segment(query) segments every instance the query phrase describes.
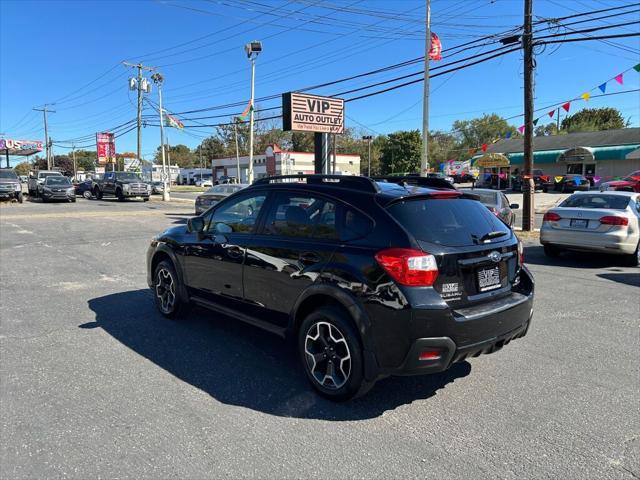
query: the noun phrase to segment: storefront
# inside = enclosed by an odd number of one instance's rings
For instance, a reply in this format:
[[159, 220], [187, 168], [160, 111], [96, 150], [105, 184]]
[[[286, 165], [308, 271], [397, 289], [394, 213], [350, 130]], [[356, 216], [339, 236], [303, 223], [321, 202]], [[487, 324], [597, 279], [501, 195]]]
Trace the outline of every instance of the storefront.
[[27, 157], [42, 151], [43, 149], [43, 141], [24, 140], [4, 139], [0, 139], [0, 154], [5, 156], [6, 162], [6, 168], [10, 168], [9, 156], [16, 156]]
[[[534, 137], [533, 142], [534, 147], [533, 168], [543, 170], [546, 175], [557, 176], [570, 174], [583, 175], [594, 180], [595, 183], [625, 176], [632, 172], [640, 169], [640, 159], [638, 153], [634, 154], [640, 147], [640, 128], [628, 128], [626, 129], [572, 133], [564, 135]], [[518, 138], [501, 141], [489, 146], [487, 153], [498, 153], [508, 158], [512, 173], [517, 169], [522, 172], [524, 165], [523, 138]], [[475, 162], [487, 154], [475, 157]]]
[[503, 189], [510, 187], [511, 171], [510, 161], [508, 156], [498, 153], [487, 153], [473, 160], [473, 165], [479, 169], [478, 182], [479, 187]]

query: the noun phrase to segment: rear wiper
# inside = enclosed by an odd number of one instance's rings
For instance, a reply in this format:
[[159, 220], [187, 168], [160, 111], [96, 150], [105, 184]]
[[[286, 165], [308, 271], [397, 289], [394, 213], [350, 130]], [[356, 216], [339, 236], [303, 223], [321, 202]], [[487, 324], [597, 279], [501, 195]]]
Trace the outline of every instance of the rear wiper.
[[489, 232], [482, 236], [479, 240], [481, 242], [492, 239], [500, 237], [507, 235], [507, 232], [501, 231], [491, 231], [493, 232]]

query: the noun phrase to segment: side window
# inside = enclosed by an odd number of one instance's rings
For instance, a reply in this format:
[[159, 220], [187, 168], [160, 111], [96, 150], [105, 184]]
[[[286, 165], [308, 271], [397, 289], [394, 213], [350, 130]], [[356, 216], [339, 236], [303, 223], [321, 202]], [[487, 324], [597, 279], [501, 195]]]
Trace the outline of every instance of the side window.
[[510, 206], [509, 202], [507, 198], [504, 194], [501, 194], [500, 196], [502, 204], [500, 208], [505, 208]]
[[338, 235], [336, 224], [336, 206], [334, 202], [311, 196], [303, 193], [283, 192], [276, 195], [265, 224], [265, 235], [278, 235], [299, 238], [308, 238], [337, 239]]
[[344, 222], [340, 237], [344, 241], [365, 237], [373, 228], [373, 223], [370, 218], [359, 212], [350, 208], [345, 208], [344, 218]]
[[213, 211], [211, 217], [208, 221], [207, 231], [214, 233], [252, 233], [260, 211], [266, 199], [266, 194], [262, 193], [236, 199], [230, 202], [227, 202]]
[[106, 173], [104, 179], [106, 181], [110, 181], [112, 178], [113, 174], [111, 173]]

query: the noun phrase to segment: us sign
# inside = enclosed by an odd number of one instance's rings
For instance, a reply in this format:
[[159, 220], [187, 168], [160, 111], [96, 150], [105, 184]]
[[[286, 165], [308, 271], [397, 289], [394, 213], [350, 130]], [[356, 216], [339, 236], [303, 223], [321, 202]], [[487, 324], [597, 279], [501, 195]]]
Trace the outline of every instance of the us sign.
[[292, 130], [323, 133], [331, 133], [342, 134], [344, 130], [344, 100], [335, 98], [304, 94], [292, 92], [283, 93], [283, 130], [288, 131]]

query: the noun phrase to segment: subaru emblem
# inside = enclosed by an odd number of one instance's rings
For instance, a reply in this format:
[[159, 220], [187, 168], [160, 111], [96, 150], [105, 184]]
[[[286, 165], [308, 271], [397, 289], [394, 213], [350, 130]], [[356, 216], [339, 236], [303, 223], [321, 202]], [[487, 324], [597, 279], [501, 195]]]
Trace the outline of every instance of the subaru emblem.
[[502, 256], [501, 255], [498, 251], [492, 251], [492, 252], [488, 254], [488, 258], [495, 263], [497, 263], [500, 261]]

